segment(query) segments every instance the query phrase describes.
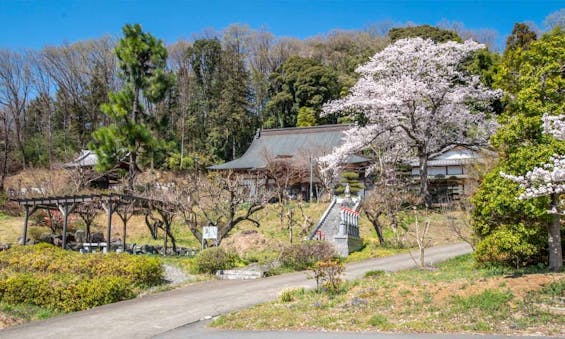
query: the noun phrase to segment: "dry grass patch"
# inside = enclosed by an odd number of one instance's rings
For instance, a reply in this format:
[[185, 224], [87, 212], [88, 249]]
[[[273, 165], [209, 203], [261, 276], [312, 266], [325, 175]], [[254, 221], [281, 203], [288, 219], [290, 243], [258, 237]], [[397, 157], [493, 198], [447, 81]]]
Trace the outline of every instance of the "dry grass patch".
[[13, 245], [17, 243], [17, 238], [22, 236], [23, 226], [23, 218], [18, 217], [14, 217], [0, 214], [0, 243], [4, 243], [8, 244]]
[[312, 291], [296, 293], [277, 302], [260, 305], [253, 308], [226, 315], [217, 320], [213, 325], [225, 328], [248, 329], [288, 329], [305, 330], [427, 332], [431, 333], [448, 332], [499, 333], [517, 335], [536, 334], [565, 336], [565, 316], [556, 312], [550, 312], [548, 307], [563, 308], [565, 297], [565, 273], [541, 273], [514, 275], [498, 274], [486, 269], [476, 269], [471, 256], [464, 256], [440, 265], [436, 271], [414, 270], [395, 273], [377, 274], [359, 281], [347, 283], [346, 292], [332, 296]]

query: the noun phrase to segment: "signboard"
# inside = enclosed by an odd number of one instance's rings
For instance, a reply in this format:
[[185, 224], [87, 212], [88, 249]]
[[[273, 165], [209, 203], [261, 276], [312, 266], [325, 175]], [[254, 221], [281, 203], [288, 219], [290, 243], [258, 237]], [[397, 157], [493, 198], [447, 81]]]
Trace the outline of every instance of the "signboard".
[[217, 239], [217, 235], [218, 227], [216, 226], [204, 226], [203, 229], [203, 239], [212, 239], [216, 240]]

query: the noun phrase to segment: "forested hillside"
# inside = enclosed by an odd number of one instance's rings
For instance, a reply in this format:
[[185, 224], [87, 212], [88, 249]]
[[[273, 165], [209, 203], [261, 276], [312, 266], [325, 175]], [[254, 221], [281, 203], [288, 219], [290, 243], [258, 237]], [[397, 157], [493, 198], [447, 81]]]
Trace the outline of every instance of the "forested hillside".
[[[365, 32], [332, 33], [326, 37], [306, 40], [276, 38], [267, 31], [252, 31], [243, 26], [231, 26], [220, 34], [188, 41], [180, 41], [168, 46], [168, 71], [176, 77], [175, 85], [167, 91], [165, 100], [157, 105], [145, 103], [149, 112], [154, 116], [159, 138], [168, 141], [169, 160], [166, 165], [174, 168], [179, 165], [180, 150], [183, 145], [185, 156], [193, 158], [198, 153], [203, 164], [232, 159], [244, 151], [258, 127], [264, 123], [270, 127], [286, 127], [296, 125], [298, 110], [304, 107], [319, 111], [322, 103], [339, 96], [355, 81], [353, 71], [358, 64], [387, 44], [387, 38]], [[2, 134], [8, 157], [8, 173], [27, 166], [48, 166], [58, 161], [66, 160], [91, 142], [91, 133], [99, 126], [108, 124], [108, 119], [99, 106], [108, 101], [108, 94], [122, 87], [113, 50], [117, 39], [109, 36], [94, 40], [79, 42], [70, 45], [47, 47], [39, 51], [20, 51], [2, 50], [0, 56]]]
[[[450, 31], [424, 26], [392, 29], [384, 24], [357, 31], [334, 31], [325, 35], [301, 40], [287, 37], [277, 37], [265, 30], [255, 30], [243, 25], [233, 25], [220, 32], [206, 32], [189, 41], [178, 41], [166, 46], [166, 75], [174, 81], [164, 92], [162, 100], [154, 101], [142, 95], [141, 102], [149, 129], [161, 145], [143, 165], [166, 169], [191, 168], [233, 159], [244, 153], [258, 127], [272, 128], [315, 125], [338, 122], [336, 117], [329, 116], [321, 118], [319, 114], [324, 103], [344, 96], [356, 80], [355, 68], [396, 39], [420, 34], [438, 40], [473, 36], [492, 44], [493, 32]], [[0, 172], [3, 178], [28, 167], [52, 167], [70, 159], [81, 149], [88, 148], [95, 130], [112, 122], [109, 116], [103, 112], [102, 105], [109, 101], [109, 94], [127, 87], [114, 50], [119, 37], [106, 37], [59, 46], [47, 46], [40, 50], [0, 50]]]

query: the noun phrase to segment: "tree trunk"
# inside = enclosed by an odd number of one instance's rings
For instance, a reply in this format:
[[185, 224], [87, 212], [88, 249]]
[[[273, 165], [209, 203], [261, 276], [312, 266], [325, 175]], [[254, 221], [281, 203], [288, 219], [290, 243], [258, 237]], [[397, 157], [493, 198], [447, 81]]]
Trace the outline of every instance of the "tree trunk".
[[24, 171], [27, 167], [28, 163], [24, 145], [23, 140], [22, 132], [22, 128], [20, 120], [17, 116], [14, 120], [15, 123], [16, 141], [17, 146], [22, 156], [23, 166]]
[[420, 250], [419, 263], [421, 268], [424, 268], [425, 266], [425, 248], [423, 245], [421, 248], [420, 246]]
[[130, 151], [129, 158], [129, 163], [128, 184], [128, 188], [132, 191], [134, 190], [136, 171], [136, 155], [135, 153]]
[[382, 212], [377, 212], [374, 214], [370, 214], [370, 212], [365, 211], [366, 216], [373, 226], [376, 232], [381, 246], [385, 246], [386, 244], [383, 233], [382, 229], [382, 225], [380, 224], [378, 219]]
[[[561, 224], [560, 215], [556, 213], [552, 216], [552, 220], [548, 227], [548, 238], [549, 260], [549, 269], [552, 271], [558, 272], [562, 270], [563, 266], [563, 261], [561, 241]], [[552, 209], [557, 209], [559, 204], [559, 198], [558, 194], [552, 194], [551, 199], [552, 197]]]
[[[2, 164], [1, 172], [0, 191], [4, 192], [4, 186], [5, 178], [7, 177], [8, 173], [7, 169], [8, 157], [8, 149], [9, 145], [8, 128], [7, 117], [4, 116], [2, 120], [3, 120], [4, 134], [4, 144]], [[17, 192], [18, 195], [22, 192]]]
[[431, 197], [429, 192], [428, 181], [428, 156], [423, 150], [419, 150], [419, 160], [420, 182], [420, 194], [423, 199], [424, 206], [427, 208], [431, 208]]

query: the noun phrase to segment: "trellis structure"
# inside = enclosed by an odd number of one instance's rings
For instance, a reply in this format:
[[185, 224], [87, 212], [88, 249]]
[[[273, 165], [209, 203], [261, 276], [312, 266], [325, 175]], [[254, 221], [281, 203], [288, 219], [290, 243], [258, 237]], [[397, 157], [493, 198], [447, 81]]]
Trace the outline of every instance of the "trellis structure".
[[[67, 195], [63, 196], [40, 197], [30, 198], [15, 198], [11, 200], [16, 202], [24, 208], [23, 244], [27, 244], [27, 234], [29, 218], [32, 214], [38, 210], [51, 210], [60, 211], [63, 217], [62, 247], [67, 248], [67, 236], [68, 216], [73, 213], [79, 213], [89, 207], [96, 209], [103, 209], [107, 216], [106, 241], [106, 249], [110, 249], [110, 243], [112, 227], [112, 214], [118, 211], [119, 206], [135, 206], [138, 210], [141, 209], [148, 213], [157, 206], [160, 214], [172, 215], [177, 207], [175, 204], [159, 200], [124, 194], [112, 194]], [[120, 216], [124, 224], [122, 244], [124, 249], [126, 248], [126, 223], [129, 218], [125, 214]], [[133, 213], [133, 209], [129, 209], [125, 213]]]

